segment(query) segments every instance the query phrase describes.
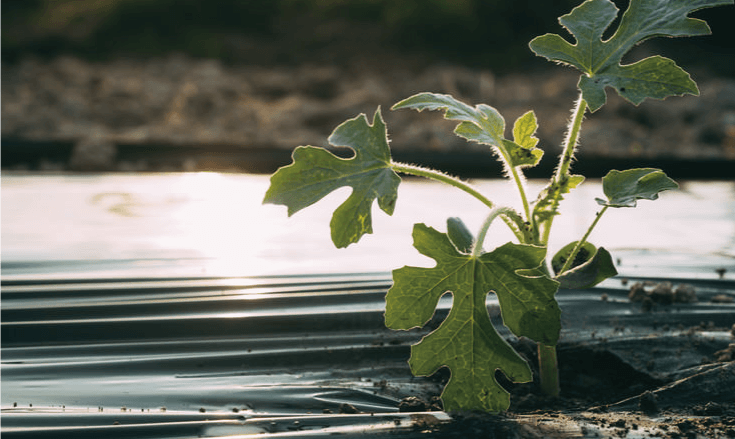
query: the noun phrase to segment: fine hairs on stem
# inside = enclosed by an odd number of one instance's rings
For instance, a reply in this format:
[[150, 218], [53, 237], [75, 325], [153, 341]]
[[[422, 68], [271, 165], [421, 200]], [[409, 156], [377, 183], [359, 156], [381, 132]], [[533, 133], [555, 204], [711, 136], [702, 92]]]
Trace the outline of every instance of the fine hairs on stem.
[[579, 144], [581, 127], [587, 107], [586, 101], [583, 98], [581, 92], [571, 111], [571, 116], [569, 120], [567, 129], [563, 143], [563, 151], [555, 172], [557, 182], [560, 182], [562, 176], [568, 173], [572, 162], [575, 158], [576, 151]]

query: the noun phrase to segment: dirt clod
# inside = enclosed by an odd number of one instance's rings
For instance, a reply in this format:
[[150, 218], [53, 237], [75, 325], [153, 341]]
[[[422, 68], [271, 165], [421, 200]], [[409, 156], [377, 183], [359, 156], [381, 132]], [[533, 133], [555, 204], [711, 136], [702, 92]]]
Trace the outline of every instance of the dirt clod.
[[688, 284], [681, 284], [675, 289], [674, 294], [674, 302], [679, 303], [693, 303], [698, 301], [697, 298], [695, 289], [692, 285]]
[[624, 428], [626, 427], [626, 423], [624, 419], [619, 419], [619, 420], [612, 422], [609, 424], [611, 427]]
[[[649, 312], [653, 309], [654, 305], [670, 305], [674, 303], [693, 303], [698, 301], [695, 288], [689, 284], [681, 284], [674, 288], [671, 282], [666, 281], [657, 284], [649, 281], [643, 283], [637, 282], [630, 287], [628, 297], [631, 302], [641, 302], [642, 312]], [[646, 287], [654, 286], [651, 290], [647, 292]]]
[[429, 406], [428, 402], [420, 398], [413, 396], [409, 397], [406, 397], [401, 400], [398, 407], [400, 412], [417, 412], [426, 411]]
[[728, 348], [715, 352], [714, 355], [717, 362], [727, 362], [735, 360], [735, 343], [730, 343]]
[[695, 406], [693, 409], [694, 414], [698, 416], [720, 416], [724, 413], [724, 409], [720, 404], [713, 402], [709, 402], [703, 406]]
[[719, 294], [712, 297], [711, 301], [712, 303], [727, 304], [733, 303], [735, 300], [733, 297], [725, 294]]
[[653, 290], [649, 293], [649, 297], [656, 303], [666, 305], [671, 305], [674, 301], [674, 294], [672, 284], [669, 282], [663, 282], [656, 285]]
[[339, 413], [344, 414], [358, 414], [362, 412], [353, 405], [348, 403], [341, 403], [339, 407]]
[[640, 395], [639, 400], [639, 409], [644, 413], [648, 415], [654, 415], [658, 413], [659, 409], [656, 396], [653, 392], [647, 391]]
[[642, 302], [647, 296], [643, 283], [637, 282], [630, 287], [628, 297], [631, 302]]

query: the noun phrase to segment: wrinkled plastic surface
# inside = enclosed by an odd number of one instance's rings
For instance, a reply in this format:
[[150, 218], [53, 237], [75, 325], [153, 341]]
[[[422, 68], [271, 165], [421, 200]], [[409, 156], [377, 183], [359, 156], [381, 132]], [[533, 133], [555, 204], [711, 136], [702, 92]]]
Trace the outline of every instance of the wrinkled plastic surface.
[[[17, 281], [3, 283], [2, 338], [2, 419], [3, 437], [125, 437], [213, 437], [250, 434], [328, 435], [336, 432], [350, 436], [405, 433], [394, 437], [413, 437], [416, 418], [397, 411], [402, 397], [437, 395], [440, 389], [436, 380], [412, 378], [408, 366], [409, 346], [425, 334], [421, 331], [387, 331], [383, 325], [383, 302], [391, 278], [376, 273], [342, 276], [82, 281], [78, 282]], [[724, 328], [733, 324], [735, 305], [712, 304], [708, 300], [718, 294], [735, 295], [735, 283], [725, 280], [694, 281], [700, 301], [695, 304], [663, 307], [649, 313], [627, 300], [627, 290], [615, 279], [590, 292], [563, 291], [558, 294], [564, 317], [560, 363], [569, 350], [603, 345], [633, 372], [663, 381], [691, 375], [706, 358], [732, 341]], [[683, 396], [675, 393], [659, 396], [659, 405], [675, 405]], [[704, 402], [718, 396], [712, 393], [695, 395], [696, 387], [685, 397], [687, 405], [697, 396]], [[713, 329], [707, 332], [686, 332], [702, 321]], [[448, 419], [444, 413], [423, 413], [437, 423]], [[720, 392], [732, 391], [735, 379], [719, 384]], [[450, 303], [444, 299], [438, 310], [439, 318], [447, 313]], [[498, 304], [489, 301], [491, 315]], [[344, 413], [348, 406], [361, 413]], [[725, 392], [719, 399], [733, 397]]]
[[[408, 368], [409, 346], [419, 340], [427, 331], [388, 331], [383, 324], [384, 297], [392, 282], [388, 271], [359, 271], [345, 259], [343, 264], [310, 275], [296, 274], [307, 265], [285, 265], [291, 273], [241, 276], [212, 274], [211, 260], [203, 257], [72, 259], [58, 252], [56, 259], [5, 257], [20, 254], [19, 246], [5, 248], [8, 209], [22, 208], [7, 201], [5, 178], [3, 184], [2, 358], [2, 437], [128, 437], [151, 438], [210, 437], [333, 437], [425, 437], [424, 431], [441, 429], [452, 417], [442, 411], [398, 412], [401, 401], [414, 395], [427, 400], [441, 391], [443, 377], [413, 378]], [[673, 242], [673, 250], [613, 249], [619, 275], [588, 291], [563, 290], [558, 293], [563, 327], [559, 350], [563, 391], [572, 397], [585, 392], [592, 381], [617, 385], [613, 400], [602, 401], [612, 409], [637, 410], [638, 395], [647, 389], [656, 393], [662, 410], [714, 401], [732, 405], [735, 392], [735, 373], [731, 363], [715, 363], [713, 354], [733, 342], [729, 329], [735, 322], [735, 304], [712, 302], [718, 294], [735, 299], [732, 235], [724, 237], [719, 252], [686, 253]], [[648, 311], [628, 299], [628, 288], [636, 281], [693, 285], [699, 301], [685, 304], [655, 305]], [[709, 231], [732, 231], [731, 198], [705, 211], [679, 210], [685, 222], [698, 215], [707, 215]], [[530, 428], [542, 421], [543, 416], [521, 415], [496, 420], [516, 428]], [[489, 299], [488, 308], [492, 320], [503, 336], [518, 344], [500, 324], [497, 303]], [[577, 418], [562, 428], [589, 431], [607, 435]], [[162, 223], [164, 205], [134, 206], [140, 215], [149, 208]], [[434, 323], [441, 321], [452, 303], [447, 295], [440, 302]], [[595, 409], [589, 404], [569, 416]], [[703, 234], [704, 245], [718, 245]], [[695, 184], [687, 194], [702, 192]]]

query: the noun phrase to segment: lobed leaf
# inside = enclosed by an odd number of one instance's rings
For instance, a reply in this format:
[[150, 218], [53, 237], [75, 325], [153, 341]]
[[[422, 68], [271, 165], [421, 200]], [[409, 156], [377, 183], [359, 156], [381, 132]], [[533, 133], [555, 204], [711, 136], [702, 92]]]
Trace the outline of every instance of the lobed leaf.
[[371, 208], [376, 197], [381, 209], [390, 216], [394, 212], [400, 178], [390, 167], [391, 160], [386, 128], [379, 107], [373, 118], [373, 123], [369, 124], [364, 114], [343, 123], [336, 128], [328, 139], [332, 145], [351, 147], [355, 153], [354, 157], [347, 159], [340, 158], [322, 148], [307, 146], [297, 147], [293, 153], [293, 163], [278, 170], [271, 178], [271, 184], [265, 195], [264, 203], [287, 205], [289, 217], [302, 209], [315, 203], [333, 191], [344, 186], [352, 186], [352, 192], [345, 202], [336, 209], [330, 222], [331, 238], [336, 247], [342, 248], [356, 242], [366, 233], [372, 233]]
[[630, 65], [622, 66], [618, 65], [612, 66], [605, 71], [594, 76], [594, 79], [587, 76], [581, 76], [579, 86], [585, 98], [593, 111], [604, 105], [606, 101], [604, 87], [613, 86], [623, 98], [636, 105], [640, 104], [646, 98], [664, 99], [669, 96], [689, 94], [698, 95], [699, 91], [696, 85], [689, 75], [671, 60], [660, 56], [653, 56]]
[[623, 56], [637, 44], [649, 38], [661, 36], [675, 37], [705, 35], [711, 32], [705, 21], [688, 17], [689, 13], [705, 8], [733, 4], [733, 0], [631, 0], [613, 36], [603, 42], [602, 35], [618, 15], [618, 8], [609, 0], [587, 0], [568, 14], [560, 17], [559, 22], [574, 36], [575, 44], [571, 44], [559, 35], [547, 34], [533, 39], [530, 44], [531, 50], [547, 59], [576, 67], [585, 74], [580, 80], [579, 85], [585, 100], [593, 113], [606, 103], [605, 87], [612, 87], [624, 98], [637, 105], [647, 97], [662, 99], [668, 96], [688, 94], [698, 95], [697, 87], [688, 74], [669, 59], [658, 56], [648, 58], [630, 65], [620, 65]]
[[603, 191], [608, 200], [596, 198], [597, 203], [604, 206], [617, 207], [635, 207], [639, 199], [657, 200], [659, 193], [665, 190], [674, 189], [678, 188], [678, 184], [659, 169], [651, 168], [637, 168], [624, 171], [611, 170], [603, 179]]
[[527, 112], [516, 120], [513, 129], [514, 142], [526, 149], [533, 149], [538, 143], [539, 139], [535, 137], [536, 130], [539, 128], [535, 114], [532, 110]]
[[525, 336], [548, 345], [556, 345], [560, 329], [560, 310], [554, 298], [558, 283], [542, 275], [538, 269], [545, 256], [546, 248], [508, 243], [479, 257], [459, 252], [448, 236], [422, 224], [416, 224], [413, 231], [414, 245], [419, 252], [437, 261], [434, 268], [404, 267], [393, 272], [394, 283], [386, 297], [385, 326], [394, 329], [407, 329], [424, 325], [432, 316], [440, 297], [450, 291], [453, 296], [453, 304], [449, 314], [440, 327], [413, 346], [409, 363], [414, 375], [430, 375], [443, 366], [449, 367], [453, 374], [442, 395], [446, 410], [472, 410], [499, 411], [507, 409], [510, 395], [495, 381], [495, 371], [500, 370], [513, 382], [526, 382], [531, 380], [531, 372], [527, 364], [497, 333], [490, 320], [486, 306], [487, 293], [494, 292], [499, 300], [504, 324], [516, 335]]
[[[534, 166], [540, 161], [543, 151], [529, 144], [533, 142], [535, 129], [522, 138], [523, 144], [505, 139], [504, 135], [505, 127], [505, 120], [495, 108], [481, 103], [473, 108], [449, 95], [432, 93], [419, 93], [395, 104], [392, 109], [412, 108], [418, 111], [429, 110], [439, 110], [444, 111], [446, 119], [460, 121], [454, 131], [459, 136], [467, 140], [496, 147], [509, 166]], [[531, 122], [527, 115], [519, 130], [528, 131]], [[535, 125], [535, 115], [532, 121]]]

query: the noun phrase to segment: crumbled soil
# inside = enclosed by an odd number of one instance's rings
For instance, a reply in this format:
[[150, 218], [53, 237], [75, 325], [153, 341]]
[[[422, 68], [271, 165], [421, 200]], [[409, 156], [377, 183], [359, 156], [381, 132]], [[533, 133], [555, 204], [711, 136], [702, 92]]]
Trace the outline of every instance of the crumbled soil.
[[[735, 437], [735, 406], [732, 395], [722, 394], [713, 396], [705, 390], [677, 392], [675, 396], [666, 395], [666, 388], [676, 387], [677, 383], [664, 384], [649, 375], [635, 372], [621, 360], [605, 362], [616, 358], [610, 351], [599, 350], [592, 355], [610, 368], [572, 369], [568, 367], [575, 359], [588, 364], [590, 352], [580, 349], [573, 355], [560, 355], [562, 394], [560, 398], [550, 398], [539, 394], [536, 386], [520, 385], [512, 391], [511, 406], [508, 412], [497, 415], [474, 413], [454, 414], [451, 423], [436, 426], [431, 432], [441, 433], [441, 437], [472, 437], [482, 432], [483, 437], [502, 438], [533, 437], [565, 438], [570, 437], [600, 437], [604, 438], [631, 437], [687, 438], [692, 437], [722, 438]], [[728, 378], [720, 382], [732, 390], [735, 379], [735, 362], [714, 365], [707, 379], [717, 381], [715, 376], [726, 374]], [[707, 389], [702, 383], [697, 383], [697, 389]], [[626, 395], [631, 395], [617, 403], [613, 402]]]
[[[387, 52], [379, 57], [368, 59], [354, 57], [339, 63], [311, 63], [307, 61], [288, 65], [226, 64], [214, 59], [194, 59], [181, 55], [150, 59], [121, 58], [98, 63], [67, 55], [45, 61], [28, 56], [2, 66], [3, 169], [99, 171], [241, 170], [266, 173], [289, 161], [290, 152], [298, 145], [328, 146], [327, 137], [338, 124], [363, 112], [371, 117], [378, 107], [382, 107], [395, 154], [403, 160], [424, 162], [432, 153], [441, 167], [451, 168], [457, 152], [464, 153], [466, 161], [501, 171], [484, 146], [466, 142], [452, 134], [455, 123], [443, 119], [441, 114], [388, 110], [394, 103], [417, 92], [428, 91], [451, 94], [471, 104], [487, 103], [499, 109], [510, 126], [514, 119], [533, 108], [539, 120], [539, 146], [554, 157], [564, 137], [569, 110], [577, 96], [577, 75], [570, 69], [554, 66], [544, 69], [501, 74], [486, 68], [439, 62], [431, 58]], [[702, 95], [647, 101], [637, 108], [610, 92], [608, 104], [585, 122], [580, 153], [590, 158], [653, 160], [705, 160], [730, 163], [735, 159], [735, 79], [715, 76], [702, 69], [694, 72]], [[552, 168], [554, 160], [548, 159], [539, 166]], [[717, 165], [709, 165], [710, 174]]]
[[[503, 386], [511, 391], [511, 407], [507, 412], [495, 415], [475, 413], [454, 413], [451, 422], [423, 429], [447, 437], [473, 437], [479, 435], [494, 438], [543, 437], [555, 438], [588, 437], [729, 438], [735, 435], [735, 342], [717, 351], [717, 347], [723, 344], [709, 339], [711, 333], [735, 338], [729, 326], [720, 327], [712, 322], [702, 322], [688, 328], [664, 325], [646, 335], [640, 334], [628, 340], [608, 341], [602, 338], [600, 343], [560, 343], [558, 350], [561, 390], [560, 398], [551, 398], [542, 394], [538, 382], [516, 384], [509, 382], [500, 372], [495, 376]], [[662, 314], [667, 315], [674, 304], [693, 304], [697, 301], [695, 288], [687, 283], [674, 286], [669, 282], [635, 282], [630, 291], [646, 291], [646, 298], [657, 301], [653, 309], [642, 309], [655, 323]], [[525, 339], [513, 341], [514, 348], [526, 358], [534, 371], [534, 377], [538, 376], [535, 344]], [[451, 375], [445, 368], [431, 377], [443, 386]], [[404, 402], [431, 410], [428, 400], [436, 396], [428, 396], [417, 404], [414, 396]], [[713, 298], [710, 294], [704, 299], [713, 304]], [[434, 406], [439, 409], [439, 400]]]

